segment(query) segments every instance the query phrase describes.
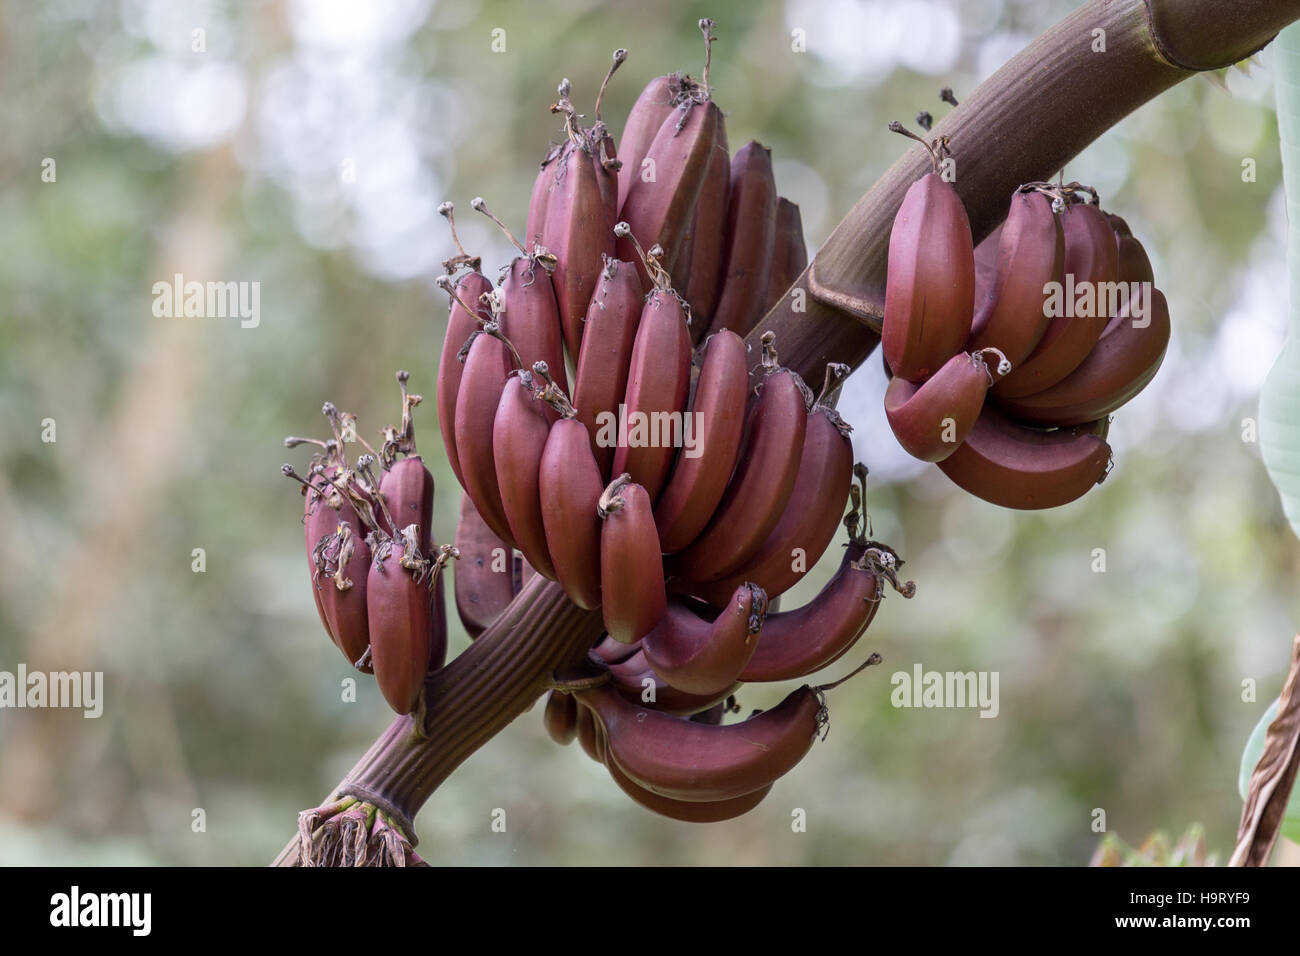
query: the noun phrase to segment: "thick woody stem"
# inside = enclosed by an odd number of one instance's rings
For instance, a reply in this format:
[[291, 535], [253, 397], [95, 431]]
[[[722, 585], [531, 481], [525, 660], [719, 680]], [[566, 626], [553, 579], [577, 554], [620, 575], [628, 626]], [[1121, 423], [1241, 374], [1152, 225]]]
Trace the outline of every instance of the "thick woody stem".
[[[464, 760], [526, 710], [549, 688], [555, 672], [580, 666], [604, 627], [600, 613], [578, 609], [557, 585], [538, 575], [529, 582], [496, 622], [450, 664], [430, 677], [423, 697], [424, 728], [417, 728], [413, 716], [398, 717], [321, 805], [330, 803], [358, 788], [381, 797], [410, 821], [433, 792]], [[296, 866], [298, 841], [295, 837], [275, 861], [276, 866]]]

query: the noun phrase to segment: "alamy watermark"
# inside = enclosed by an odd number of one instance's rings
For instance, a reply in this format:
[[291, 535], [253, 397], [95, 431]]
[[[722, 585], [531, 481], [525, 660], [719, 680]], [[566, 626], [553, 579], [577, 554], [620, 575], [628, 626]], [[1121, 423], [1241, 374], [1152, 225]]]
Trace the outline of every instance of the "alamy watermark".
[[152, 307], [153, 316], [161, 318], [239, 318], [241, 328], [256, 328], [260, 323], [260, 281], [212, 281], [206, 282], [186, 281], [182, 273], [176, 273], [172, 282], [162, 281], [155, 282], [152, 287], [154, 299]]
[[1126, 305], [1135, 329], [1147, 328], [1151, 321], [1151, 283], [1138, 281], [1130, 282], [1075, 282], [1073, 273], [1066, 273], [1064, 283], [1049, 281], [1044, 286], [1044, 314], [1049, 317], [1087, 318], [1119, 316]]
[[625, 404], [620, 404], [617, 412], [603, 411], [596, 415], [597, 432], [594, 440], [599, 447], [625, 447], [634, 448], [657, 447], [680, 447], [685, 458], [699, 458], [702, 454], [702, 412], [655, 411], [651, 412], [634, 411], [628, 412]]
[[897, 708], [979, 708], [981, 718], [995, 718], [999, 712], [999, 672], [949, 672], [925, 671], [920, 663], [915, 663], [912, 672], [898, 671], [891, 676], [891, 704]]
[[0, 708], [55, 708], [82, 709], [86, 718], [99, 718], [103, 712], [103, 672], [54, 672], [28, 671], [25, 664], [19, 664], [16, 672], [0, 670]]

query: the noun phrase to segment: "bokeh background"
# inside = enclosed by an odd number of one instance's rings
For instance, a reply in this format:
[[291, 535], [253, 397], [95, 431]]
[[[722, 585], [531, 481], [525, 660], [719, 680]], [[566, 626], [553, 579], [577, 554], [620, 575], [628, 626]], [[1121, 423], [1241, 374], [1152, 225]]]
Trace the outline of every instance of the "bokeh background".
[[[801, 205], [810, 251], [906, 146], [885, 123], [945, 109], [938, 88], [966, 93], [1073, 5], [1039, 0], [538, 3], [461, 0], [266, 0], [262, 2], [9, 0], [0, 10], [0, 670], [104, 670], [106, 707], [99, 721], [62, 711], [0, 711], [0, 863], [265, 864], [293, 833], [297, 810], [318, 803], [390, 719], [373, 682], [362, 680], [356, 704], [339, 700], [349, 669], [322, 632], [307, 588], [297, 490], [279, 475], [284, 434], [321, 434], [323, 399], [355, 412], [370, 435], [397, 415], [396, 368], [431, 398], [447, 308], [433, 282], [452, 248], [437, 204], [457, 200], [465, 242], [492, 268], [510, 258], [504, 240], [468, 206], [477, 194], [520, 228], [537, 163], [560, 127], [546, 109], [562, 76], [588, 111], [614, 47], [631, 48], [603, 110], [613, 130], [652, 75], [702, 66], [697, 17], [718, 19], [712, 81], [734, 146], [754, 137], [772, 148], [780, 190]], [[416, 821], [425, 858], [447, 864], [1083, 864], [1095, 848], [1094, 809], [1126, 840], [1202, 822], [1211, 848], [1226, 857], [1238, 822], [1237, 761], [1250, 729], [1280, 688], [1297, 620], [1296, 547], [1249, 434], [1261, 382], [1280, 346], [1285, 308], [1284, 232], [1269, 52], [1243, 70], [1184, 83], [1123, 121], [1065, 171], [1093, 185], [1146, 243], [1176, 322], [1163, 372], [1113, 423], [1116, 470], [1081, 502], [1046, 514], [1012, 513], [970, 498], [896, 448], [879, 408], [885, 379], [874, 357], [849, 383], [842, 403], [859, 457], [871, 465], [873, 530], [904, 553], [917, 598], [889, 598], [860, 647], [887, 660], [833, 695], [831, 735], [747, 817], [704, 828], [658, 819], [634, 805], [577, 748], [552, 745], [534, 708], [473, 757], [438, 792]], [[919, 662], [927, 669], [999, 671], [1001, 714], [892, 708], [889, 675]], [[188, 279], [260, 282], [262, 320], [155, 318], [151, 286], [180, 272]], [[439, 481], [437, 538], [452, 538], [458, 497], [428, 401], [416, 415], [422, 448]], [[770, 706], [788, 687], [744, 690], [744, 707]], [[791, 832], [794, 807], [808, 812], [807, 833]], [[492, 809], [507, 810], [507, 832], [491, 832]], [[45, 418], [56, 420], [56, 442], [40, 440]], [[206, 811], [206, 832], [192, 832], [193, 809]], [[205, 549], [206, 571], [192, 571], [192, 549]], [[1255, 160], [1256, 181], [1243, 183], [1242, 159]], [[1093, 572], [1095, 548], [1106, 549], [1106, 573]], [[453, 654], [467, 641], [454, 622]]]

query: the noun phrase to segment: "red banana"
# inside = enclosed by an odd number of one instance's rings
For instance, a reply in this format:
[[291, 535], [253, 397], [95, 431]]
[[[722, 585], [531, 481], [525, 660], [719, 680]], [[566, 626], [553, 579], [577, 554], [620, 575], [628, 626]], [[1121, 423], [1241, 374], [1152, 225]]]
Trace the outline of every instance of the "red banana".
[[[969, 334], [974, 302], [974, 252], [968, 216], [954, 187], [937, 172], [944, 144], [941, 140], [937, 148], [929, 148], [936, 170], [918, 179], [907, 191], [893, 223], [889, 244], [882, 338], [883, 354], [894, 375], [919, 384], [961, 349]], [[890, 129], [903, 130], [896, 123]]]
[[606, 759], [605, 765], [611, 777], [624, 793], [641, 806], [659, 815], [683, 822], [694, 823], [715, 823], [736, 818], [753, 809], [770, 793], [772, 785], [768, 785], [736, 798], [718, 801], [682, 801], [662, 796], [637, 784], [624, 774], [613, 761]]
[[[649, 246], [658, 245], [663, 249], [662, 265], [671, 275], [678, 269], [685, 237], [690, 227], [714, 147], [721, 115], [716, 105], [711, 102], [688, 101], [665, 120], [648, 152], [645, 162], [653, 164], [633, 182], [620, 212], [620, 219], [630, 225], [632, 234]], [[619, 258], [635, 262], [634, 250], [625, 238], [617, 244]], [[647, 287], [651, 284], [649, 274], [642, 274], [642, 281]]]
[[1107, 419], [1086, 426], [1043, 431], [1016, 424], [987, 402], [974, 427], [957, 451], [938, 465], [953, 482], [968, 492], [994, 504], [1022, 510], [1048, 509], [1074, 501], [1106, 477], [1111, 462], [1111, 450], [1105, 439]]
[[[482, 304], [482, 297], [492, 291], [492, 284], [479, 270], [480, 260], [465, 253], [455, 229], [453, 204], [445, 201], [438, 210], [448, 221], [459, 254], [444, 261], [449, 275], [439, 278], [438, 283], [449, 295], [449, 315], [440, 358], [436, 394], [437, 413], [444, 446], [453, 471], [459, 482], [463, 482], [454, 436], [455, 406], [463, 369], [461, 350], [482, 322], [490, 321], [491, 315]], [[451, 276], [461, 265], [468, 265], [471, 271], [464, 273], [453, 284]]]
[[601, 533], [600, 561], [602, 608], [606, 629], [610, 636], [624, 643], [631, 643], [642, 638], [660, 622], [666, 612], [666, 596], [661, 552], [649, 497], [644, 489], [624, 473], [606, 488], [599, 501], [598, 512], [604, 523]]
[[[511, 546], [515, 546], [497, 484], [492, 433], [496, 413], [512, 364], [512, 356], [508, 345], [500, 337], [499, 327], [493, 321], [477, 333], [469, 344], [455, 409], [454, 436], [462, 472], [462, 484], [483, 520], [497, 537]], [[494, 300], [499, 298], [499, 289], [493, 292]]]
[[986, 304], [992, 295], [996, 281], [1003, 224], [999, 224], [985, 239], [975, 246], [974, 252], [975, 282], [974, 309], [977, 316]]
[[[403, 394], [402, 430], [384, 429], [387, 437], [380, 457], [388, 466], [379, 482], [377, 497], [384, 523], [394, 529], [391, 535], [381, 528], [372, 531], [369, 541], [373, 558], [367, 576], [367, 601], [372, 660], [377, 682], [390, 707], [400, 714], [409, 713], [415, 705], [426, 674], [444, 664], [447, 640], [441, 569], [456, 550], [447, 545], [433, 558], [432, 526], [434, 479], [415, 451], [411, 409], [420, 402], [419, 396], [406, 395], [406, 373], [397, 373]], [[394, 461], [396, 452], [404, 452], [407, 457]]]
[[815, 598], [799, 608], [769, 614], [760, 635], [759, 646], [739, 679], [746, 682], [774, 682], [802, 678], [832, 664], [853, 647], [872, 622], [884, 594], [884, 581], [888, 580], [904, 597], [911, 598], [916, 591], [913, 582], [898, 583], [897, 570], [903, 563], [891, 549], [860, 537], [853, 526], [849, 544], [836, 572]]
[[[1154, 285], [1154, 272], [1148, 256], [1141, 242], [1131, 235], [1123, 235], [1116, 231], [1118, 280], [1122, 286], [1121, 309], [1126, 306], [1134, 283]], [[1110, 321], [1112, 326], [1118, 320], [1118, 315]]]
[[711, 318], [710, 331], [729, 329], [743, 335], [747, 334], [762, 317], [776, 239], [778, 198], [769, 149], [752, 141], [739, 149], [731, 161], [726, 246], [720, 299]]
[[577, 734], [579, 706], [570, 694], [551, 690], [548, 695], [544, 710], [543, 721], [548, 734], [557, 744], [566, 745], [572, 742]]
[[617, 208], [621, 211], [633, 181], [639, 178], [642, 172], [642, 163], [659, 129], [674, 109], [681, 92], [683, 77], [680, 73], [656, 77], [648, 83], [629, 112], [619, 143], [619, 155], [623, 163], [618, 172]]
[[682, 550], [704, 530], [722, 498], [740, 452], [748, 378], [746, 346], [736, 333], [724, 330], [711, 336], [703, 347], [703, 360], [690, 409], [683, 421], [693, 432], [692, 449], [684, 447], [678, 456], [665, 489], [655, 509], [655, 518], [663, 551], [670, 554]]
[[762, 312], [766, 313], [780, 300], [807, 267], [808, 259], [799, 206], [781, 196], [777, 205], [775, 241], [770, 272], [763, 303]]
[[[1065, 245], [1064, 269], [1065, 283], [1057, 300], [1061, 305], [1060, 314], [1052, 317], [1038, 345], [1027, 358], [993, 386], [992, 393], [999, 398], [1020, 398], [1050, 387], [1077, 368], [1098, 340], [1110, 317], [1103, 290], [1118, 279], [1117, 244], [1109, 222], [1096, 205], [1076, 201], [1067, 206], [1061, 220]], [[1071, 315], [1075, 308], [1073, 289], [1092, 290], [1091, 308], [1086, 297], [1083, 304], [1089, 315]]]
[[796, 373], [778, 365], [773, 333], [763, 334], [763, 373], [752, 413], [747, 441], [723, 499], [705, 531], [685, 550], [670, 559], [674, 575], [688, 582], [715, 581], [745, 565], [759, 550], [780, 519], [790, 499], [797, 478], [806, 433], [807, 411], [812, 395]]
[[692, 716], [712, 708], [732, 695], [741, 685], [736, 683], [720, 691], [704, 696], [689, 693], [674, 687], [658, 676], [649, 664], [644, 651], [638, 642], [636, 651], [625, 660], [608, 665], [613, 687], [628, 700], [666, 713], [684, 716]]
[[956, 451], [978, 419], [989, 388], [995, 379], [984, 357], [984, 352], [993, 352], [1001, 358], [996, 367], [1000, 376], [1010, 370], [1010, 365], [997, 349], [992, 347], [972, 353], [960, 352], [947, 361], [936, 373], [922, 384], [917, 385], [898, 377], [891, 380], [884, 396], [884, 405], [888, 422], [900, 445], [915, 458], [929, 462], [940, 462]]
[[806, 685], [790, 693], [780, 705], [737, 724], [714, 726], [677, 718], [627, 702], [609, 686], [577, 693], [579, 701], [593, 710], [607, 738], [607, 757], [636, 784], [662, 796], [688, 801], [731, 800], [767, 786], [794, 767], [805, 756], [828, 722], [822, 692]]
[[522, 368], [530, 369], [537, 360], [546, 362], [551, 375], [567, 393], [568, 388], [564, 360], [564, 344], [554, 286], [548, 271], [548, 260], [543, 257], [520, 256], [514, 259], [499, 289], [503, 309], [498, 316], [501, 331], [515, 348]]
[[[579, 125], [577, 116], [567, 98], [566, 80], [561, 87], [561, 100], [552, 110], [566, 112], [566, 132], [568, 140], [558, 161], [542, 233], [542, 245], [557, 258], [553, 279], [563, 340], [571, 356], [578, 357], [583, 333], [583, 319], [591, 300], [604, 259], [613, 255], [615, 246], [613, 231], [617, 212], [612, 188], [602, 189], [601, 178], [612, 179], [614, 174], [602, 166], [597, 154], [601, 144]], [[554, 373], [562, 388], [568, 390], [563, 374]], [[531, 363], [521, 347], [521, 353], [529, 367]], [[540, 356], [551, 364], [552, 358]], [[510, 314], [507, 302], [507, 323]]]
[[[747, 580], [757, 584], [772, 598], [789, 590], [817, 563], [834, 537], [843, 515], [853, 476], [853, 448], [848, 436], [850, 428], [830, 406], [819, 401], [807, 418], [806, 433], [794, 488], [781, 517], [756, 554], [741, 570], [722, 579], [696, 588], [700, 596], [720, 607], [737, 585]], [[847, 366], [838, 366], [835, 374], [847, 374]]]
[[555, 179], [558, 164], [566, 144], [556, 144], [549, 147], [546, 155], [540, 164], [530, 198], [526, 223], [525, 236], [526, 247], [531, 248], [541, 243], [547, 217], [552, 184]]
[[549, 407], [536, 396], [533, 375], [525, 369], [511, 374], [502, 394], [493, 424], [493, 455], [501, 501], [513, 539], [527, 562], [547, 579], [555, 580], [555, 570], [548, 551], [539, 486], [540, 468], [550, 429]]
[[592, 453], [586, 427], [572, 415], [567, 414], [551, 427], [538, 469], [538, 489], [547, 547], [557, 579], [571, 601], [587, 611], [601, 605], [602, 551], [602, 523], [597, 509], [604, 489], [604, 479]]
[[617, 641], [607, 635], [603, 635], [601, 640], [596, 643], [589, 653], [589, 657], [594, 656], [607, 665], [622, 663], [637, 653], [641, 648], [640, 640], [629, 645]]
[[[647, 298], [639, 322], [631, 356], [619, 430], [618, 439], [612, 463], [612, 474], [629, 473], [645, 490], [653, 503], [658, 497], [668, 477], [679, 446], [683, 443], [691, 370], [691, 342], [687, 312], [652, 252], [646, 264], [654, 276], [655, 288]], [[604, 443], [608, 429], [598, 429], [597, 442]], [[617, 232], [626, 234], [626, 223], [620, 223]]]
[[991, 284], [985, 285], [979, 281], [979, 260], [988, 238], [976, 251], [977, 268], [975, 316], [965, 350], [972, 353], [988, 348], [999, 349], [1013, 368], [1030, 355], [1047, 330], [1050, 318], [1045, 308], [1047, 282], [1062, 282], [1064, 266], [1064, 235], [1050, 198], [1041, 191], [1018, 191], [1012, 195], [1008, 217], [998, 231], [996, 266]]
[[1137, 395], [1151, 380], [1161, 365], [1170, 336], [1171, 325], [1165, 296], [1157, 289], [1151, 289], [1149, 307], [1145, 322], [1131, 318], [1128, 304], [1112, 322], [1082, 364], [1061, 381], [1039, 393], [1019, 399], [1005, 400], [1000, 403], [1002, 410], [1017, 419], [1032, 424], [1063, 426], [1084, 424], [1108, 415]]
[[[630, 169], [627, 190], [620, 204], [619, 218], [630, 225], [632, 234], [650, 247], [657, 245], [664, 251], [659, 261], [669, 274], [676, 274], [710, 161], [723, 121], [720, 109], [709, 99], [709, 63], [707, 58], [701, 83], [681, 77], [671, 99], [672, 112], [665, 117], [647, 148], [644, 160], [637, 160], [634, 147], [624, 144], [624, 159]], [[633, 247], [624, 237], [618, 244], [619, 258], [635, 262]], [[700, 21], [706, 44], [706, 57], [711, 57], [711, 21]], [[647, 287], [652, 286], [650, 273], [641, 275]]]
[[367, 580], [370, 552], [366, 539], [367, 531], [348, 497], [335, 487], [317, 502], [307, 522], [308, 535], [316, 535], [311, 555], [314, 566], [314, 588], [328, 632], [349, 662], [363, 671], [369, 670], [366, 654], [370, 644], [367, 610], [368, 601]]
[[726, 139], [725, 124], [720, 116], [717, 136], [709, 157], [699, 199], [690, 228], [687, 243], [689, 251], [683, 277], [678, 277], [677, 285], [683, 289], [695, 320], [692, 327], [693, 338], [697, 343], [704, 335], [714, 314], [723, 284], [723, 270], [727, 231], [727, 213], [730, 189], [730, 158]]
[[576, 717], [575, 735], [582, 749], [590, 759], [601, 764], [605, 764], [604, 742], [599, 728], [591, 711], [587, 707], [579, 705]]
[[657, 675], [670, 685], [684, 692], [706, 696], [731, 688], [758, 646], [758, 634], [765, 618], [767, 597], [761, 588], [749, 583], [738, 586], [718, 617], [711, 622], [701, 618], [694, 611], [678, 602], [669, 603], [664, 619], [641, 640], [646, 659]]
[[[419, 396], [406, 396], [405, 373], [399, 373], [404, 399], [403, 428], [397, 439], [387, 440], [381, 456], [392, 462], [379, 481], [379, 495], [384, 518], [392, 523], [392, 547], [401, 550], [401, 567], [428, 578], [429, 597], [424, 666], [426, 671], [440, 668], [446, 662], [447, 632], [443, 582], [439, 571], [446, 558], [434, 566], [434, 552], [437, 546], [432, 534], [434, 479], [415, 449], [409, 409], [419, 403]], [[375, 632], [374, 601], [370, 599], [371, 611], [370, 619], [372, 655], [379, 658], [374, 646], [379, 639]], [[368, 580], [373, 580], [375, 564], [383, 564], [376, 553]], [[407, 454], [402, 460], [391, 461], [393, 453], [399, 450]], [[411, 562], [424, 561], [424, 568], [414, 568]], [[455, 554], [455, 548], [446, 548], [445, 553]]]
[[475, 638], [490, 626], [513, 599], [515, 592], [513, 577], [513, 552], [511, 546], [498, 538], [477, 513], [469, 496], [462, 492], [459, 519], [454, 543], [461, 556], [454, 569], [454, 590], [458, 614], [471, 639]]
[[620, 260], [606, 259], [588, 309], [581, 347], [577, 357], [573, 402], [578, 419], [586, 428], [602, 478], [602, 486], [609, 478], [615, 442], [597, 442], [602, 415], [612, 415], [617, 420], [620, 406], [624, 401], [633, 349], [645, 299], [634, 264]]

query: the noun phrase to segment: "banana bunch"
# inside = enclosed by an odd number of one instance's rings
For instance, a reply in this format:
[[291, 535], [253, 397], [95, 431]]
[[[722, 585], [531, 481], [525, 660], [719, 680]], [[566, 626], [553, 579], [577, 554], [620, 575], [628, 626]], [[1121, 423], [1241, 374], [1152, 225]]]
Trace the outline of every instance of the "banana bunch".
[[[309, 444], [319, 449], [313, 454], [306, 479], [285, 463], [281, 472], [301, 484], [305, 502], [303, 525], [314, 598], [324, 629], [351, 664], [364, 673], [373, 674], [387, 703], [400, 715], [414, 710], [426, 675], [444, 665], [448, 644], [441, 571], [458, 553], [452, 545], [436, 546], [431, 533], [434, 480], [416, 450], [412, 411], [423, 399], [407, 391], [408, 372], [397, 372], [402, 399], [401, 427], [385, 426], [379, 453], [356, 433], [356, 418], [327, 402], [322, 409], [333, 430], [331, 439], [285, 438], [286, 448]], [[366, 451], [350, 464], [345, 453], [346, 440], [356, 440]]]
[[[801, 686], [778, 707], [734, 724], [722, 722], [743, 682], [801, 679], [845, 655], [869, 626], [888, 583], [910, 598], [914, 587], [898, 581], [899, 556], [863, 535], [866, 467], [854, 465], [848, 426], [835, 411], [837, 392], [849, 368], [831, 364], [819, 395], [780, 362], [773, 335], [763, 335], [761, 355], [751, 357], [743, 339], [807, 264], [798, 208], [777, 194], [769, 150], [753, 142], [729, 154], [724, 118], [708, 87], [713, 21], [703, 20], [706, 60], [700, 81], [680, 72], [653, 78], [633, 107], [617, 147], [601, 116], [600, 99], [627, 51], [616, 51], [588, 127], [573, 107], [568, 80], [550, 110], [563, 117], [562, 142], [548, 150], [533, 184], [523, 242], [477, 198], [471, 206], [496, 222], [520, 253], [492, 283], [457, 238], [453, 205], [442, 206], [458, 254], [445, 261], [449, 314], [437, 389], [438, 417], [449, 460], [464, 491], [456, 537], [455, 601], [470, 636], [482, 634], [535, 574], [557, 583], [577, 606], [602, 613], [605, 634], [588, 655], [592, 673], [555, 686], [545, 708], [545, 726], [559, 743], [577, 739], [635, 801], [663, 815], [690, 821], [722, 820], [749, 810], [803, 757], [826, 724], [825, 687]], [[850, 534], [839, 571], [805, 607], [778, 612], [773, 604], [822, 557], [842, 523]]]
[[1120, 217], [1102, 212], [1095, 190], [1079, 184], [1028, 183], [1013, 192], [1006, 218], [978, 247], [973, 247], [969, 220], [956, 190], [939, 172], [949, 154], [945, 137], [929, 143], [895, 123], [890, 128], [921, 142], [930, 152], [934, 169], [910, 186], [891, 229], [881, 353], [891, 380], [884, 398], [886, 416], [901, 445], [917, 459], [935, 463], [957, 486], [987, 501], [1010, 508], [1039, 510], [1072, 502], [1105, 478], [1113, 461], [1106, 439], [1110, 414], [1139, 393], [1156, 374], [1171, 335], [1167, 302], [1157, 288], [1147, 253]]

